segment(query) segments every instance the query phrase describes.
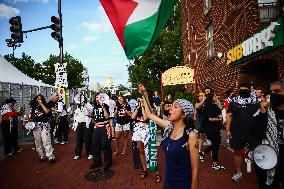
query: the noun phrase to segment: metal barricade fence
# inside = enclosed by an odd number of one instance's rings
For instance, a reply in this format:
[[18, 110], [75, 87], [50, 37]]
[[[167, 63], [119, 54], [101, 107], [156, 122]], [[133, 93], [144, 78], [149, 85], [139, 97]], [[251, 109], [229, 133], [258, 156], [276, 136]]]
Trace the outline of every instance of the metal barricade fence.
[[[5, 99], [12, 98], [16, 99], [16, 108], [21, 107], [25, 108], [24, 109], [24, 115], [28, 113], [29, 113], [31, 100], [38, 94], [42, 94], [45, 98], [48, 103], [51, 94], [53, 90], [53, 88], [47, 87], [42, 87], [26, 85], [17, 84], [9, 83], [4, 83], [0, 82], [0, 109], [3, 106]], [[23, 116], [20, 116], [18, 120], [19, 127], [18, 128], [19, 138], [18, 136], [19, 141], [24, 141], [31, 140], [31, 135], [27, 135], [28, 131], [27, 130], [23, 128]], [[3, 145], [3, 138], [1, 128], [0, 131], [0, 145]]]
[[[1, 109], [4, 103], [5, 99], [12, 98], [16, 99], [16, 109], [19, 107], [23, 107], [24, 111], [23, 115], [28, 114], [30, 110], [30, 103], [37, 94], [41, 94], [45, 97], [47, 102], [50, 100], [50, 97], [52, 93], [56, 89], [48, 87], [44, 87], [25, 85], [10, 83], [6, 83], [0, 82], [0, 109]], [[23, 127], [23, 116], [20, 116], [18, 120], [19, 122], [19, 129], [18, 127], [19, 133], [19, 138], [18, 136], [19, 141], [27, 141], [32, 139], [32, 138], [31, 134], [27, 135], [28, 131]], [[66, 92], [66, 107], [68, 107], [71, 102], [74, 102], [74, 97], [77, 93], [78, 91], [74, 89], [67, 89]], [[0, 128], [0, 146], [3, 145], [3, 140], [2, 131]], [[0, 117], [0, 122], [1, 120], [1, 115]]]

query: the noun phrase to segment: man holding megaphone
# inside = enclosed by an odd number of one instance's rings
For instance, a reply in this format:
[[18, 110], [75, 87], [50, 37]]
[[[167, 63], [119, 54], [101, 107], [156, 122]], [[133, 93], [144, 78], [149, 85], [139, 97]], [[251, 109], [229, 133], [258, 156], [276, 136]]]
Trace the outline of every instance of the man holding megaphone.
[[[284, 137], [283, 133], [284, 129], [284, 81], [275, 81], [270, 84], [270, 91], [271, 89], [270, 99], [266, 99], [261, 101], [260, 106], [260, 111], [255, 117], [256, 122], [253, 128], [254, 137], [256, 140], [255, 146], [257, 147], [253, 151], [254, 155], [258, 147], [267, 145], [275, 152], [267, 152], [267, 150], [263, 150], [257, 154], [261, 154], [260, 158], [256, 159], [257, 156], [253, 157], [256, 164], [255, 169], [256, 175], [258, 179], [259, 189], [276, 189], [280, 188], [280, 182], [284, 187]], [[263, 169], [263, 165], [268, 166], [266, 165], [271, 164], [271, 167]], [[274, 153], [276, 156], [272, 157]], [[278, 162], [274, 164], [272, 162]]]

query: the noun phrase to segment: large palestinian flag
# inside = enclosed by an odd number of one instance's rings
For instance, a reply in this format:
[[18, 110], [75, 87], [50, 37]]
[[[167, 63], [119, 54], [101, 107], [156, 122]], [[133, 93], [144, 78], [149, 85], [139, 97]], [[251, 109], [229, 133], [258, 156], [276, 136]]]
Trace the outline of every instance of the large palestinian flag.
[[126, 56], [130, 58], [141, 54], [152, 47], [152, 46], [159, 36], [160, 33], [168, 20], [171, 13], [176, 0], [100, 0], [113, 26], [117, 36], [121, 44], [125, 51]]

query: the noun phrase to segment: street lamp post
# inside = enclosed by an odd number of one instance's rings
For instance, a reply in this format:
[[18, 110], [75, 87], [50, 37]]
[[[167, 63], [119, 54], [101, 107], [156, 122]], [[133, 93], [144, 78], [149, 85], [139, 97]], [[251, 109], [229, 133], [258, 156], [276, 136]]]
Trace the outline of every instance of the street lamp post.
[[16, 42], [11, 39], [6, 39], [5, 41], [7, 42], [7, 46], [10, 47], [12, 47], [13, 51], [12, 53], [13, 59], [12, 64], [15, 65], [15, 58], [14, 53], [16, 49], [16, 48], [21, 46], [21, 44], [17, 44]]
[[16, 48], [21, 46], [21, 44], [15, 44], [11, 47], [13, 47], [13, 64], [15, 67], [15, 57], [14, 53], [16, 49]]

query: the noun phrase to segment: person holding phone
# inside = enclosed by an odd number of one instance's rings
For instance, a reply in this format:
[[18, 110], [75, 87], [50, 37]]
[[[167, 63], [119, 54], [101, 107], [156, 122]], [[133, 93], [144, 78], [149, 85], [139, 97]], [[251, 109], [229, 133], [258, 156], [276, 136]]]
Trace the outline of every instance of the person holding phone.
[[33, 133], [35, 140], [36, 150], [40, 158], [39, 162], [44, 162], [47, 158], [51, 164], [55, 162], [55, 157], [53, 153], [54, 150], [51, 143], [51, 136], [50, 129], [49, 114], [51, 110], [49, 106], [47, 104], [45, 99], [42, 95], [38, 95], [36, 96], [35, 96], [31, 104], [30, 113], [31, 111], [31, 116], [30, 121], [32, 121], [35, 123], [35, 127], [33, 131]]

